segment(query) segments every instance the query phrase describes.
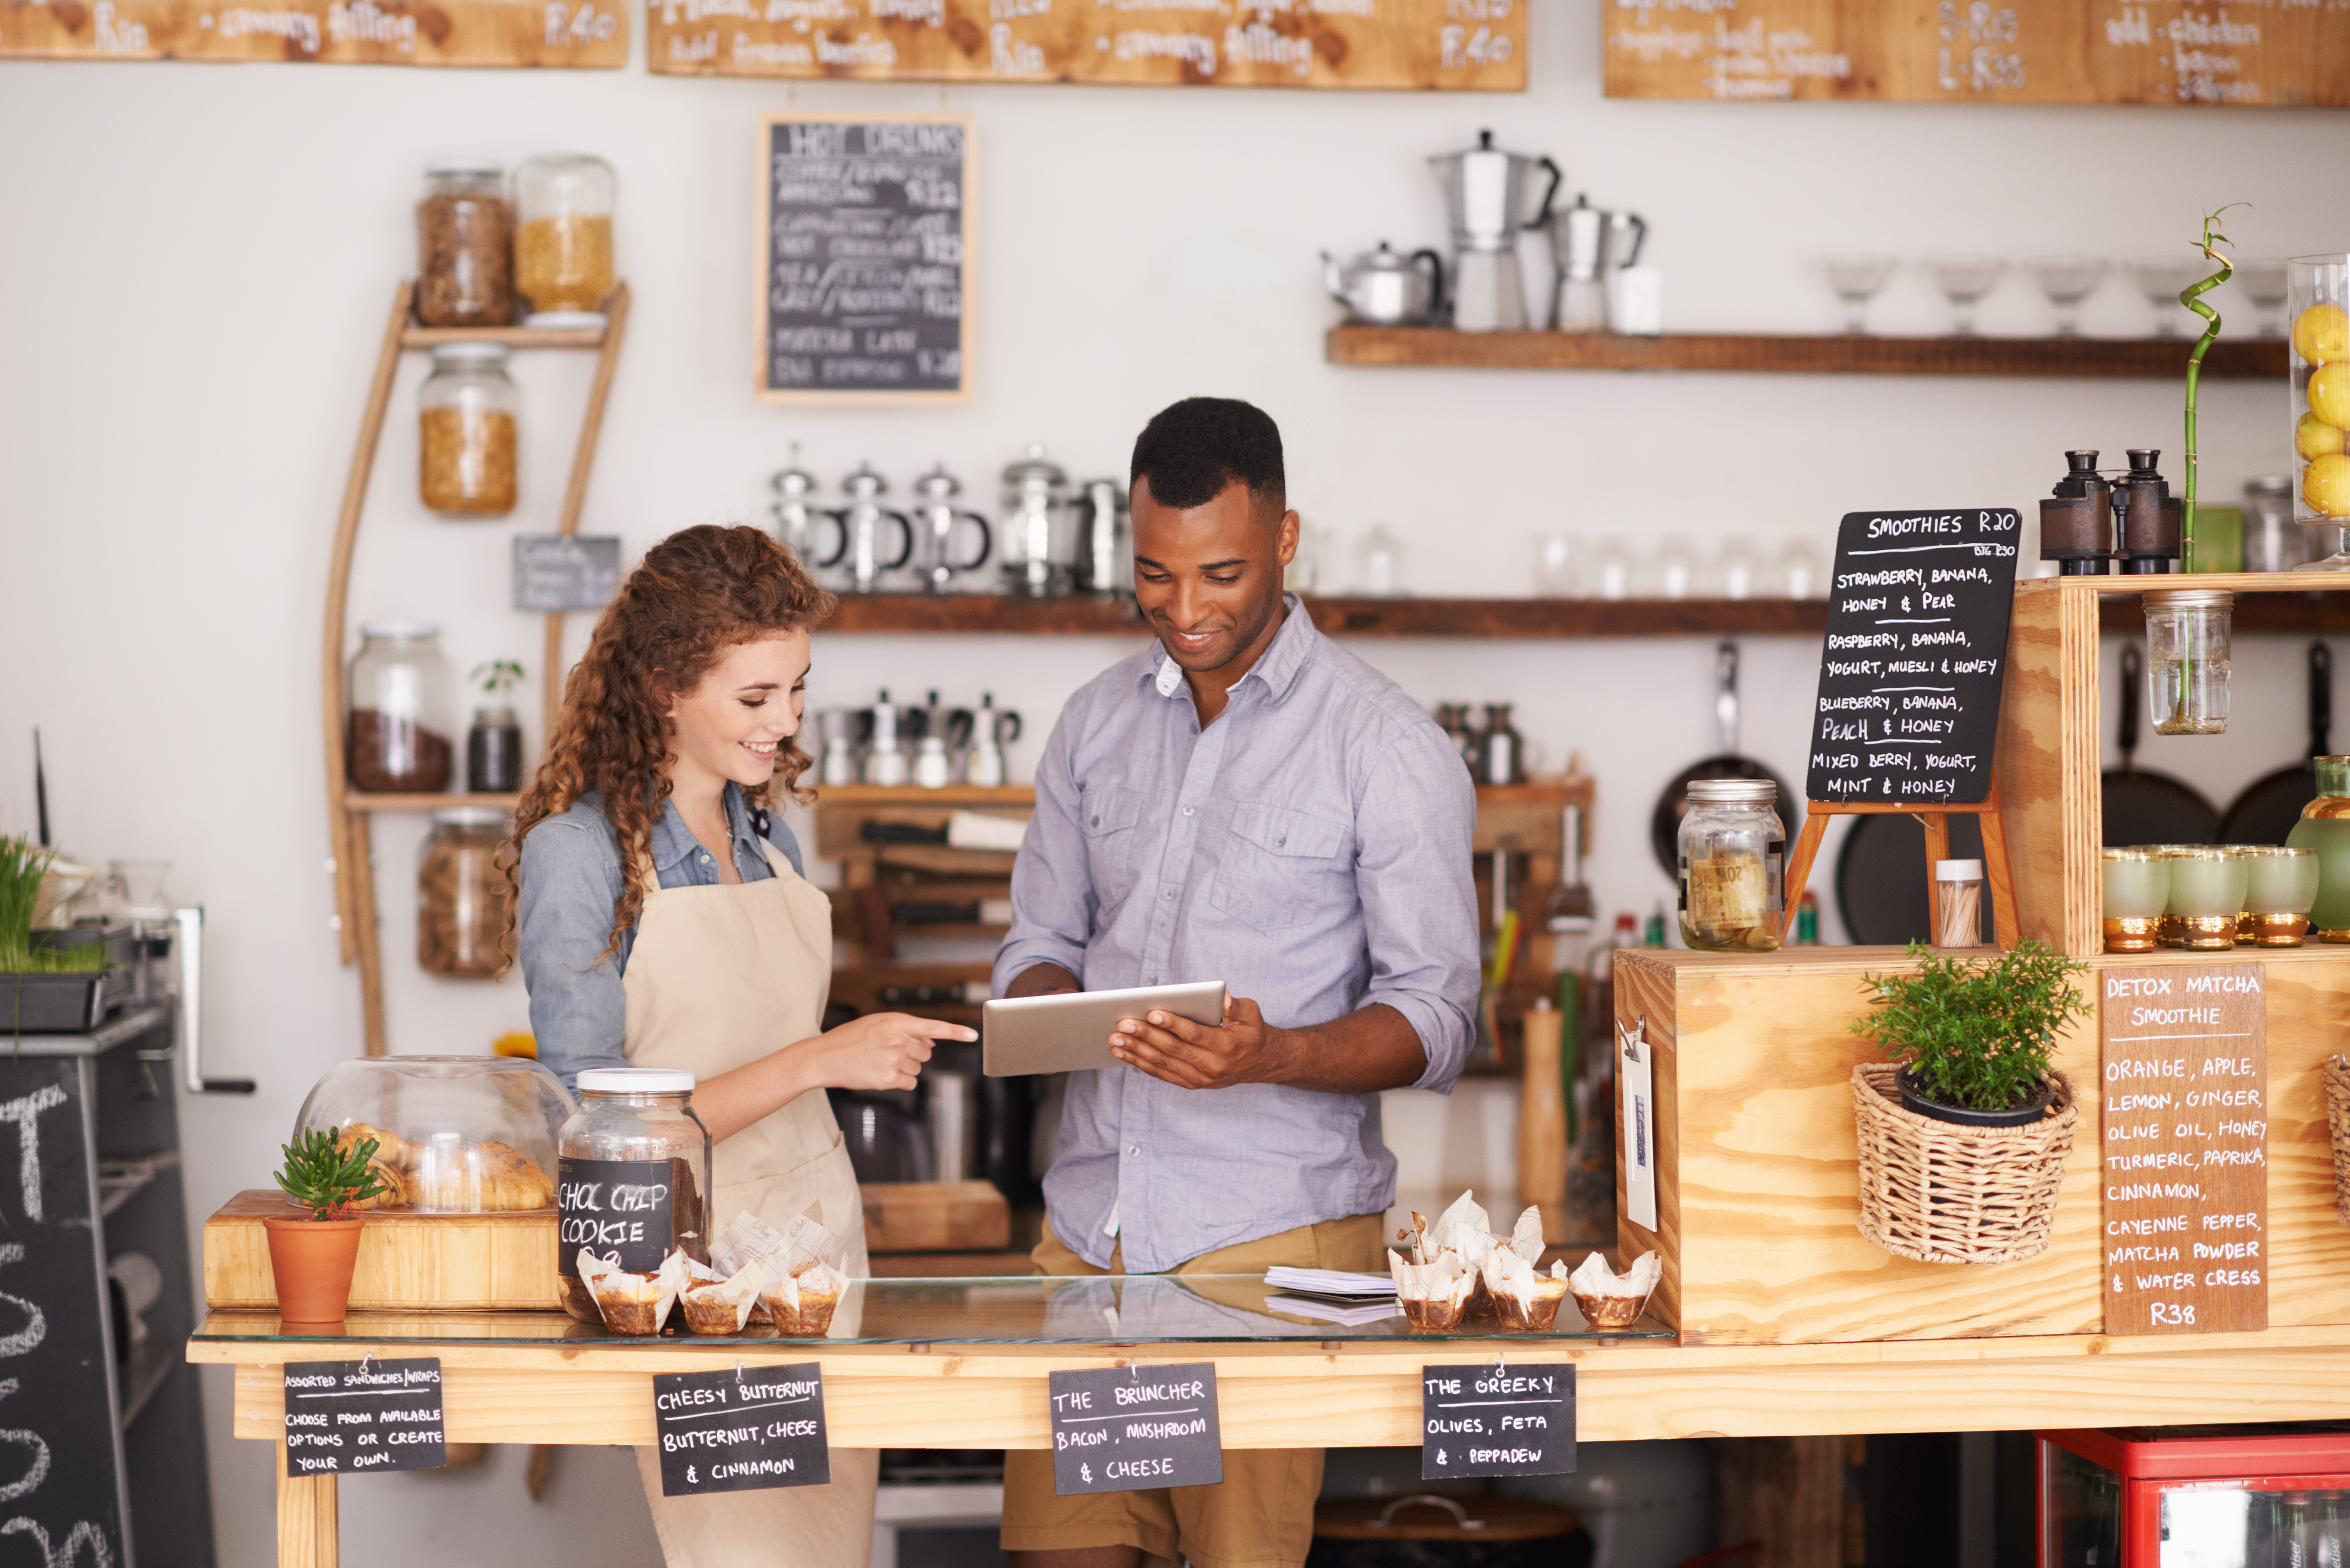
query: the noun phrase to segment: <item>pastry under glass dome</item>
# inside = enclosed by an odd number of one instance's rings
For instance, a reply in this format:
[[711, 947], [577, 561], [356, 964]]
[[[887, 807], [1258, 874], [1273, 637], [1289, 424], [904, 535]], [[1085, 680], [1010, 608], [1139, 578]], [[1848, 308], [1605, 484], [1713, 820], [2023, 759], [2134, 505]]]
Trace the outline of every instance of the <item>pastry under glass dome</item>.
[[330, 1069], [315, 1085], [296, 1118], [296, 1135], [325, 1129], [348, 1146], [371, 1136], [380, 1148], [370, 1163], [391, 1190], [362, 1206], [420, 1212], [465, 1213], [551, 1209], [554, 1205], [557, 1132], [575, 1109], [573, 1098], [552, 1072], [526, 1058], [486, 1056], [387, 1056], [348, 1060]]

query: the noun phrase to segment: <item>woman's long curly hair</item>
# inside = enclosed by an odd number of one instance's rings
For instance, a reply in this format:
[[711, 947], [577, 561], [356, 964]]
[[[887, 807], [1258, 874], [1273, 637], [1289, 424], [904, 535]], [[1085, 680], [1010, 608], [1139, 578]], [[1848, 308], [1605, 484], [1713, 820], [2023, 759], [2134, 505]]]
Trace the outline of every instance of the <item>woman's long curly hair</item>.
[[[757, 527], [702, 525], [677, 532], [650, 549], [599, 617], [586, 653], [566, 680], [560, 715], [534, 782], [519, 801], [506, 866], [510, 891], [518, 895], [519, 849], [531, 829], [594, 790], [617, 835], [625, 875], [604, 957], [614, 956], [643, 904], [642, 869], [650, 864], [650, 832], [673, 788], [666, 772], [675, 761], [666, 713], [675, 697], [691, 692], [730, 648], [775, 634], [811, 629], [831, 615], [837, 602], [775, 537]], [[815, 796], [797, 784], [813, 762], [795, 735], [778, 749], [774, 780], [744, 792], [748, 804], [759, 807], [786, 793], [805, 805]], [[519, 897], [509, 898], [510, 927]]]

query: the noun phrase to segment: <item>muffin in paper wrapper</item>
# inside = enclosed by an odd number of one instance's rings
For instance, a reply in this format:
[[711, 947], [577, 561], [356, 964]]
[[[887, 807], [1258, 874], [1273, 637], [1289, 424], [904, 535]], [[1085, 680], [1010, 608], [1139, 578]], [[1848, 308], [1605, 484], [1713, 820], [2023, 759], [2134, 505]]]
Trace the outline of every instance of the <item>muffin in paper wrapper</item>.
[[715, 1270], [690, 1262], [689, 1276], [680, 1296], [689, 1331], [697, 1335], [724, 1336], [741, 1334], [759, 1303], [764, 1277], [762, 1266], [754, 1261], [722, 1281]]
[[629, 1337], [649, 1337], [658, 1335], [687, 1278], [691, 1261], [681, 1249], [672, 1252], [654, 1273], [629, 1272], [597, 1257], [583, 1247], [577, 1261], [579, 1277], [590, 1291], [608, 1332]]
[[826, 1337], [847, 1282], [846, 1275], [827, 1263], [816, 1262], [795, 1273], [785, 1273], [766, 1283], [761, 1295], [780, 1338]]
[[1529, 1206], [1518, 1217], [1507, 1240], [1492, 1234], [1489, 1213], [1475, 1202], [1471, 1189], [1450, 1204], [1432, 1224], [1418, 1211], [1411, 1212], [1412, 1226], [1397, 1239], [1410, 1245], [1410, 1265], [1424, 1267], [1450, 1259], [1466, 1277], [1466, 1292], [1460, 1315], [1465, 1317], [1493, 1315], [1499, 1311], [1489, 1282], [1495, 1259], [1512, 1256], [1531, 1270], [1544, 1250], [1540, 1210]]
[[1388, 1259], [1399, 1305], [1412, 1332], [1446, 1333], [1457, 1328], [1465, 1316], [1477, 1276], [1449, 1252], [1429, 1262], [1407, 1262], [1398, 1251], [1390, 1251]]
[[[819, 1221], [820, 1204], [815, 1204], [779, 1231], [748, 1210], [738, 1211], [712, 1247], [712, 1258], [719, 1272], [732, 1275], [749, 1264], [759, 1264], [768, 1282], [796, 1275], [819, 1263], [837, 1269], [847, 1248]], [[754, 1291], [750, 1323], [771, 1324], [776, 1322], [766, 1303], [766, 1292]]]
[[1610, 1270], [1602, 1253], [1594, 1251], [1568, 1279], [1579, 1310], [1594, 1329], [1620, 1329], [1628, 1327], [1638, 1319], [1661, 1276], [1661, 1257], [1653, 1251], [1641, 1256], [1620, 1276]]
[[1513, 1333], [1550, 1333], [1570, 1288], [1565, 1263], [1554, 1261], [1548, 1275], [1537, 1272], [1534, 1265], [1512, 1246], [1497, 1249], [1487, 1260], [1482, 1278], [1503, 1331]]

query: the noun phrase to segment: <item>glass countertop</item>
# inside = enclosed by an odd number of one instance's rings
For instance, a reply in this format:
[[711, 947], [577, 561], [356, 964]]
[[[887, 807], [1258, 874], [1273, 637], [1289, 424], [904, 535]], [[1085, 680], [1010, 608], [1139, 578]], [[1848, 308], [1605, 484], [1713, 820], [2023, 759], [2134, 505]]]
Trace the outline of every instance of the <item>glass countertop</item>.
[[371, 1341], [498, 1345], [537, 1344], [671, 1349], [691, 1345], [724, 1346], [759, 1340], [802, 1345], [1102, 1345], [1482, 1340], [1580, 1343], [1674, 1339], [1674, 1333], [1645, 1315], [1631, 1328], [1602, 1332], [1587, 1326], [1568, 1297], [1552, 1334], [1506, 1334], [1490, 1314], [1467, 1319], [1455, 1332], [1415, 1334], [1399, 1311], [1364, 1322], [1336, 1321], [1313, 1314], [1347, 1309], [1284, 1294], [1256, 1275], [1186, 1275], [886, 1279], [851, 1282], [827, 1339], [783, 1341], [769, 1326], [754, 1325], [736, 1336], [693, 1336], [681, 1332], [681, 1311], [671, 1315], [679, 1330], [659, 1337], [623, 1337], [557, 1313], [353, 1312], [342, 1325], [283, 1325], [273, 1313], [213, 1310], [192, 1338], [195, 1343]]

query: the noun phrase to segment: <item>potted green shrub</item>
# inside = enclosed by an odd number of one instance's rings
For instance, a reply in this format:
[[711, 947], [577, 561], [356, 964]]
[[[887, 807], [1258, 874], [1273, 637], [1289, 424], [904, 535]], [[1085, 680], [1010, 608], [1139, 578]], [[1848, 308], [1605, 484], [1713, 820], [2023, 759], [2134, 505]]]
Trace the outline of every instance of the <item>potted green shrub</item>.
[[289, 1324], [334, 1324], [345, 1318], [363, 1218], [356, 1206], [383, 1192], [383, 1182], [369, 1163], [380, 1147], [376, 1139], [364, 1138], [341, 1147], [334, 1132], [322, 1129], [301, 1135], [281, 1149], [285, 1163], [274, 1179], [294, 1204], [309, 1211], [304, 1215], [265, 1218], [279, 1317]]
[[1863, 977], [1877, 1009], [1850, 1023], [1892, 1061], [1857, 1064], [1853, 1072], [1863, 1234], [1892, 1253], [1927, 1262], [1999, 1262], [2031, 1257], [2044, 1250], [2079, 1114], [2072, 1085], [2051, 1064], [2058, 1036], [2070, 1022], [2095, 1012], [2072, 981], [2087, 969], [2034, 940], [1994, 958], [1970, 960], [1910, 948], [1917, 967], [1910, 972]]

